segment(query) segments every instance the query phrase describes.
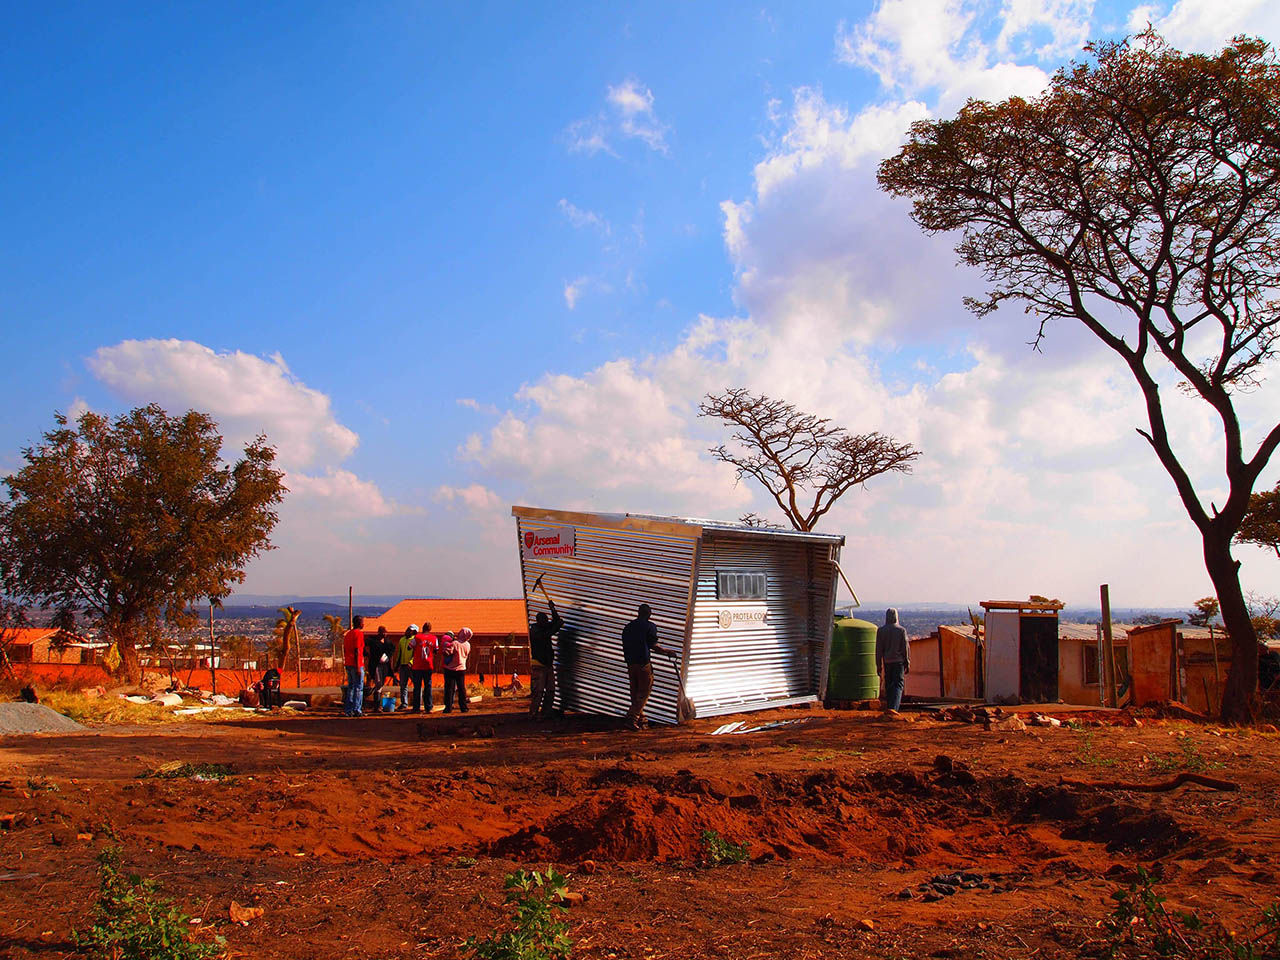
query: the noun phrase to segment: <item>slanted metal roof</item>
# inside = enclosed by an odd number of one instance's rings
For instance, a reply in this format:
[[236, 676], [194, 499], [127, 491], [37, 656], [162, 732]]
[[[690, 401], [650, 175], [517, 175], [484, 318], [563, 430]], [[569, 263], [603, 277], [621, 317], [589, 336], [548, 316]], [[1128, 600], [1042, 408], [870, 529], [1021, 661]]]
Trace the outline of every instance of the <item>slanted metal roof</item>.
[[665, 533], [697, 538], [705, 533], [715, 536], [762, 540], [783, 540], [791, 542], [818, 543], [843, 546], [846, 538], [842, 535], [749, 526], [745, 524], [707, 519], [630, 513], [608, 513], [568, 511], [515, 505], [511, 510], [513, 517], [571, 524], [579, 524], [605, 528], [641, 530], [656, 533]]

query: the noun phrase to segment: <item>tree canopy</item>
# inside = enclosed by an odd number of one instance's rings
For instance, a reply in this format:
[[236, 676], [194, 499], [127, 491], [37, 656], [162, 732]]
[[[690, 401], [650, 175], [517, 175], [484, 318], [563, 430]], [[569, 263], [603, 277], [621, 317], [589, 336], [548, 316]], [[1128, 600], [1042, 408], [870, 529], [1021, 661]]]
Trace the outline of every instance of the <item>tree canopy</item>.
[[[1171, 478], [1185, 509], [1202, 536], [1205, 563], [1233, 641], [1233, 662], [1222, 707], [1227, 720], [1247, 716], [1257, 677], [1256, 648], [1230, 545], [1249, 507], [1252, 489], [1280, 442], [1280, 424], [1266, 424], [1250, 449], [1234, 405], [1237, 393], [1260, 383], [1280, 333], [1280, 66], [1267, 42], [1241, 37], [1216, 55], [1181, 54], [1150, 31], [1125, 41], [1092, 45], [1087, 59], [1059, 72], [1041, 97], [995, 103], [971, 101], [953, 118], [915, 123], [901, 151], [880, 165], [881, 188], [914, 201], [913, 218], [928, 232], [961, 231], [957, 253], [985, 276], [989, 289], [967, 303], [979, 316], [1012, 299], [1039, 320], [1032, 342], [1038, 347], [1057, 319], [1082, 323], [1126, 364], [1144, 397], [1148, 424], [1139, 430]], [[1221, 427], [1226, 476], [1211, 485], [1228, 489], [1220, 506], [1205, 501], [1173, 447], [1162, 394], [1173, 386], [1206, 403]]]
[[1248, 509], [1236, 536], [1236, 541], [1270, 548], [1280, 558], [1280, 483], [1273, 490], [1257, 492], [1251, 495]]
[[195, 620], [189, 609], [197, 601], [226, 596], [234, 583], [242, 582], [244, 564], [267, 548], [285, 490], [282, 473], [274, 468], [275, 451], [261, 436], [246, 445], [239, 460], [229, 465], [221, 460], [222, 439], [212, 418], [193, 410], [176, 417], [151, 404], [113, 419], [87, 412], [72, 426], [62, 414], [40, 444], [23, 451], [24, 467], [4, 479], [9, 499], [0, 505], [0, 549], [8, 560], [1, 569], [6, 594], [63, 611], [88, 610], [118, 651], [124, 668], [132, 678], [138, 674], [137, 646], [151, 646], [165, 621], [186, 625]]
[[[881, 433], [853, 434], [826, 419], [802, 412], [789, 402], [751, 393], [739, 388], [705, 396], [699, 414], [716, 418], [735, 428], [733, 436], [740, 450], [722, 444], [709, 449], [714, 458], [736, 467], [739, 478], [749, 475], [766, 489], [795, 529], [809, 532], [847, 490], [876, 476], [890, 472], [908, 473], [921, 451]], [[768, 526], [767, 522], [751, 512], [742, 519], [750, 526]]]

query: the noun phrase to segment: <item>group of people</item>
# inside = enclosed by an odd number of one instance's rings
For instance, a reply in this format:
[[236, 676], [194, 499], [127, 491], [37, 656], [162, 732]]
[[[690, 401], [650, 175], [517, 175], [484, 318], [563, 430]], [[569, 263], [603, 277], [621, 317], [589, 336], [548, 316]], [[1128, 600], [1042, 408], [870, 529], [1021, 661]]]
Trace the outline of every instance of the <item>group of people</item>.
[[366, 688], [375, 713], [383, 711], [384, 688], [398, 681], [399, 709], [410, 709], [410, 685], [412, 685], [412, 713], [433, 710], [433, 675], [438, 671], [444, 675], [444, 713], [453, 712], [455, 697], [458, 709], [465, 713], [469, 708], [465, 680], [473, 633], [467, 626], [453, 632], [433, 633], [431, 623], [410, 624], [399, 637], [391, 637], [384, 626], [380, 626], [374, 635], [365, 636], [363, 616], [355, 616], [352, 627], [344, 636], [344, 660], [347, 676], [343, 705], [344, 714], [349, 717], [362, 717]]
[[[367, 692], [374, 712], [382, 712], [385, 686], [399, 682], [399, 707], [416, 713], [433, 710], [433, 674], [440, 670], [444, 676], [444, 713], [453, 712], [455, 697], [461, 713], [469, 710], [465, 679], [473, 632], [466, 626], [454, 632], [433, 633], [431, 623], [410, 624], [400, 637], [392, 637], [382, 625], [374, 634], [365, 636], [363, 616], [355, 616], [343, 642], [347, 681], [342, 708], [347, 717], [362, 717]], [[674, 658], [677, 653], [661, 645], [648, 603], [639, 605], [637, 615], [622, 631], [621, 644], [628, 675], [630, 705], [625, 719], [632, 729], [646, 728], [645, 709], [653, 687], [652, 653], [656, 652]], [[556, 689], [554, 642], [565, 624], [552, 600], [548, 599], [550, 614], [539, 612], [530, 627], [531, 691], [530, 716], [546, 718], [553, 714]]]
[[[444, 713], [453, 712], [455, 698], [460, 712], [468, 712], [465, 678], [473, 633], [469, 628], [435, 634], [430, 623], [410, 624], [400, 637], [391, 637], [383, 626], [373, 635], [365, 636], [363, 618], [357, 615], [344, 637], [344, 659], [348, 681], [344, 691], [344, 715], [354, 717], [362, 716], [366, 688], [376, 713], [383, 710], [383, 687], [399, 682], [399, 707], [416, 713], [433, 710], [433, 675], [438, 670], [444, 675]], [[648, 603], [639, 605], [636, 618], [626, 624], [621, 634], [622, 651], [628, 675], [629, 707], [625, 720], [632, 729], [646, 728], [645, 709], [653, 687], [652, 654], [656, 652], [675, 659], [676, 652], [661, 645]], [[550, 614], [539, 612], [529, 630], [531, 665], [531, 717], [544, 718], [553, 715], [556, 690], [555, 641], [565, 624], [554, 603], [548, 598]], [[899, 709], [906, 675], [910, 668], [910, 648], [905, 629], [898, 623], [897, 610], [890, 608], [876, 638], [876, 670], [883, 673], [886, 705], [891, 709]]]

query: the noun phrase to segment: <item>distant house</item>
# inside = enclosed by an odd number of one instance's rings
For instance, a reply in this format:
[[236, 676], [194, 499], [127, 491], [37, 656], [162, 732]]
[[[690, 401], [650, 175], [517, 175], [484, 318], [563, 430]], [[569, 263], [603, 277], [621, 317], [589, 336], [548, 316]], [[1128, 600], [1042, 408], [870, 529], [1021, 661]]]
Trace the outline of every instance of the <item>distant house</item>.
[[[929, 636], [911, 639], [912, 669], [907, 679], [906, 694], [920, 698], [1018, 700], [1025, 702], [1062, 702], [1086, 706], [1100, 705], [1104, 699], [1100, 625], [1058, 621], [1056, 612], [1034, 603], [1000, 602], [997, 612], [1007, 623], [991, 617], [992, 609], [976, 631], [973, 624], [941, 626]], [[1143, 704], [1177, 698], [1198, 711], [1213, 712], [1220, 708], [1221, 690], [1230, 660], [1230, 643], [1220, 630], [1186, 625], [1175, 619], [1149, 625], [1113, 624], [1115, 671], [1120, 702]]]
[[84, 638], [76, 634], [50, 627], [36, 628], [13, 628], [0, 631], [0, 639], [11, 662], [16, 663], [89, 663], [96, 662], [94, 657], [96, 644], [91, 644]]
[[529, 673], [528, 634], [525, 603], [523, 598], [435, 599], [405, 599], [380, 616], [365, 618], [365, 633], [375, 633], [380, 626], [385, 626], [390, 636], [401, 636], [408, 625], [415, 624], [420, 628], [429, 622], [434, 633], [450, 632], [457, 633], [463, 626], [473, 630], [470, 671], [498, 674]]

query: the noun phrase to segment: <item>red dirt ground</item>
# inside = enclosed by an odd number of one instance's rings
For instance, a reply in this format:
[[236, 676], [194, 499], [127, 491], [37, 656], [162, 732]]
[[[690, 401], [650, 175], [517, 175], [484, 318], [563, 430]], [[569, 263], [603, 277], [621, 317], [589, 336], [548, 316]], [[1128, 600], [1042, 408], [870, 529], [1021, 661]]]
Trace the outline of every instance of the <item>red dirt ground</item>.
[[[709, 736], [723, 719], [634, 734], [584, 716], [537, 724], [523, 717], [521, 702], [486, 701], [467, 717], [384, 716], [349, 722], [332, 714], [94, 731], [88, 735], [10, 737], [0, 742], [0, 815], [21, 814], [0, 836], [0, 945], [11, 958], [69, 954], [71, 930], [84, 923], [94, 893], [94, 855], [113, 832], [131, 869], [157, 878], [207, 927], [226, 936], [232, 956], [416, 958], [462, 956], [461, 941], [502, 925], [502, 876], [519, 866], [557, 865], [586, 900], [567, 915], [576, 958], [1077, 956], [1097, 947], [1111, 892], [1141, 864], [1156, 872], [1170, 903], [1237, 919], [1278, 895], [1280, 736], [1156, 720], [1125, 726], [1000, 733], [961, 723], [817, 710], [751, 715], [749, 723], [798, 718], [803, 723], [740, 736]], [[1156, 780], [1156, 759], [1181, 754], [1174, 736], [1187, 736], [1211, 775], [1240, 782], [1239, 793], [1187, 786], [1163, 795], [1066, 786], [1058, 780]], [[231, 764], [235, 775], [221, 783], [139, 777], [172, 760]], [[988, 886], [925, 903], [917, 886], [940, 873], [979, 873]], [[703, 866], [703, 830], [749, 845], [749, 863]], [[231, 900], [266, 911], [246, 926], [229, 923]]]

